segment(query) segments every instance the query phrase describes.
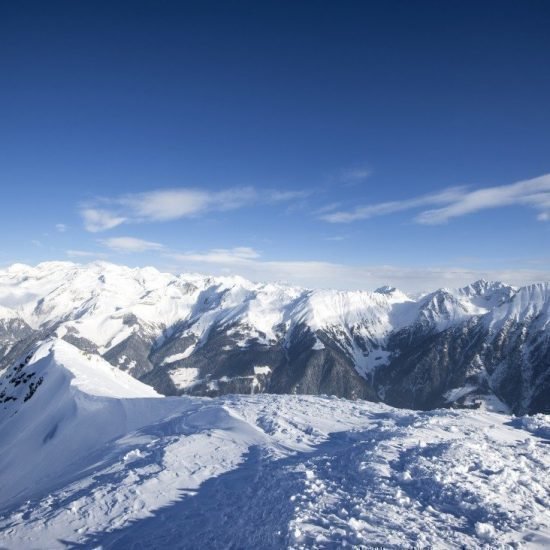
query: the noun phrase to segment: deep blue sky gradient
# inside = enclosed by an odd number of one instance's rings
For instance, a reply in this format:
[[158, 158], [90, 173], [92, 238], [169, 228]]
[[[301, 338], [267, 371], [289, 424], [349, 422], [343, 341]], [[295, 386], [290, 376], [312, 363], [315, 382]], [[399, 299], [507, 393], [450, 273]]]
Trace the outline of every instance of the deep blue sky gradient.
[[[478, 212], [432, 227], [413, 222], [416, 211], [405, 211], [340, 225], [320, 220], [318, 210], [334, 202], [345, 210], [356, 206], [417, 197], [461, 184], [476, 188], [509, 184], [550, 173], [550, 3], [543, 1], [390, 1], [208, 2], [133, 1], [129, 2], [1, 2], [0, 7], [0, 184], [2, 189], [0, 263], [67, 258], [67, 249], [108, 255], [113, 261], [175, 269], [200, 266], [175, 265], [164, 253], [116, 254], [99, 241], [122, 235], [161, 243], [172, 253], [244, 246], [256, 249], [266, 261], [314, 260], [353, 266], [458, 267], [483, 270], [536, 268], [550, 271], [548, 247], [549, 222], [537, 221], [535, 210], [519, 205]], [[264, 190], [300, 191], [305, 197], [276, 204], [260, 204], [226, 212], [213, 212], [173, 221], [125, 224], [99, 234], [85, 231], [78, 209], [87, 201], [158, 189], [189, 187], [213, 191], [246, 186]], [[369, 170], [370, 176], [351, 183], [345, 175], [354, 170]], [[55, 231], [58, 222], [67, 225], [66, 232]], [[205, 265], [213, 271], [224, 266]]]

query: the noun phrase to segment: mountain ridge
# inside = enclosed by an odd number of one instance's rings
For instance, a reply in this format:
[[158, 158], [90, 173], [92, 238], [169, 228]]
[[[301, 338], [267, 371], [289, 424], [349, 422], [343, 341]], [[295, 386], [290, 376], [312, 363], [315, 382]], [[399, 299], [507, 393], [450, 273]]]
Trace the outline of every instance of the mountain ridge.
[[550, 344], [548, 334], [550, 314], [550, 284], [544, 282], [517, 288], [502, 283], [480, 280], [459, 289], [439, 289], [415, 299], [390, 286], [371, 291], [348, 291], [304, 288], [276, 283], [255, 283], [239, 277], [214, 277], [195, 274], [171, 275], [152, 268], [131, 268], [102, 261], [84, 265], [68, 262], [46, 262], [33, 267], [18, 263], [0, 271], [0, 368], [5, 369], [34, 342], [53, 337], [69, 342], [88, 353], [100, 355], [118, 369], [124, 370], [166, 395], [190, 394], [211, 396], [227, 393], [252, 393], [257, 392], [325, 394], [387, 402], [392, 405], [425, 409], [443, 406], [476, 406], [482, 402], [499, 400], [516, 413], [550, 411], [547, 388], [550, 381]]
[[326, 396], [284, 395], [230, 395], [208, 399], [197, 397], [164, 397], [102, 359], [56, 337], [35, 344], [26, 355], [0, 375], [0, 387], [9, 388], [16, 399], [3, 402], [0, 417], [0, 531], [5, 548], [135, 548], [263, 547], [315, 548], [375, 545], [453, 547], [513, 546], [544, 547], [550, 542], [547, 486], [549, 418], [543, 415], [515, 418], [485, 410], [410, 411], [377, 403]]

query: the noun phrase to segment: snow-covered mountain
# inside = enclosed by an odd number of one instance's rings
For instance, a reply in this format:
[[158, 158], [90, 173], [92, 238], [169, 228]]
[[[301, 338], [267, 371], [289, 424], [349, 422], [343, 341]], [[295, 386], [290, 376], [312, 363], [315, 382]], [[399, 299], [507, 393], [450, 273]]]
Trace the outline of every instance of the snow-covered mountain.
[[448, 405], [475, 406], [488, 399], [519, 414], [550, 411], [550, 295], [548, 282], [518, 289], [496, 282], [479, 281], [461, 289], [441, 289], [414, 300], [391, 286], [371, 292], [302, 289], [281, 284], [257, 284], [238, 277], [207, 277], [191, 274], [175, 276], [151, 268], [133, 269], [103, 262], [81, 265], [65, 262], [47, 262], [34, 267], [16, 264], [0, 272], [0, 369], [5, 369], [38, 342], [48, 338], [60, 339], [123, 370], [165, 395], [188, 394], [214, 396], [229, 393], [280, 393], [325, 394], [387, 402], [393, 405], [425, 409]]
[[454, 548], [503, 547], [541, 548], [550, 545], [550, 493], [548, 487], [550, 422], [544, 415], [516, 418], [484, 410], [410, 411], [364, 401], [314, 396], [280, 395], [227, 396], [208, 399], [197, 397], [164, 397], [94, 353], [84, 351], [53, 334], [47, 340], [29, 347], [29, 351], [0, 375], [0, 387], [4, 397], [0, 425], [0, 545], [11, 550], [26, 548], [173, 548], [178, 549], [217, 548], [314, 549], [361, 546]]

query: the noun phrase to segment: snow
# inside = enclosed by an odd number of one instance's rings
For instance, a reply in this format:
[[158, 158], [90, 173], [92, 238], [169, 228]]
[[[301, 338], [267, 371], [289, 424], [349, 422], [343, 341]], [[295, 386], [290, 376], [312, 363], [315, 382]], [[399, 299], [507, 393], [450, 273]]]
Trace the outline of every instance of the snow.
[[[550, 545], [550, 489], [547, 482], [550, 463], [550, 416], [516, 418], [483, 410], [438, 410], [429, 412], [400, 410], [379, 404], [324, 397], [280, 395], [228, 396], [221, 398], [159, 398], [154, 391], [95, 357], [89, 357], [66, 342], [51, 340], [40, 344], [19, 372], [40, 375], [45, 380], [27, 402], [20, 398], [27, 389], [19, 385], [13, 389], [18, 399], [4, 404], [0, 421], [0, 530], [3, 548], [59, 548], [80, 546], [90, 548], [330, 548], [360, 546], [455, 548], [516, 546], [539, 548]], [[3, 374], [1, 384], [8, 384], [13, 371]]]
[[44, 358], [62, 366], [71, 374], [70, 385], [86, 395], [117, 398], [162, 397], [154, 389], [125, 374], [121, 371], [115, 368], [98, 356], [84, 353], [73, 346], [61, 340], [56, 340], [51, 343], [44, 344], [34, 353], [34, 361], [36, 362]]
[[480, 280], [465, 287], [457, 289], [444, 288], [418, 298], [419, 311], [418, 320], [427, 321], [439, 331], [443, 331], [450, 327], [466, 320], [474, 316], [482, 316], [509, 302], [511, 298], [518, 290], [500, 282], [491, 282]]
[[255, 283], [239, 277], [212, 277], [193, 274], [174, 275], [160, 272], [153, 268], [133, 268], [102, 262], [81, 265], [68, 262], [47, 262], [34, 266], [17, 264], [0, 271], [0, 319], [19, 317], [35, 329], [55, 329], [59, 337], [69, 334], [89, 340], [104, 354], [137, 333], [140, 338], [160, 343], [177, 326], [182, 335], [195, 343], [184, 351], [165, 358], [165, 365], [188, 358], [206, 343], [212, 329], [224, 329], [232, 341], [224, 346], [225, 350], [247, 348], [253, 343], [267, 346], [276, 344], [289, 345], [296, 329], [308, 327], [315, 337], [312, 349], [321, 351], [325, 348], [315, 331], [327, 332], [354, 363], [357, 371], [363, 377], [370, 377], [379, 365], [386, 364], [391, 357], [386, 350], [389, 335], [404, 328], [419, 325], [440, 332], [476, 316], [485, 315], [487, 324], [496, 329], [508, 320], [540, 315], [540, 330], [550, 326], [550, 284], [542, 283], [518, 289], [496, 282], [479, 281], [460, 289], [444, 289], [413, 299], [393, 287], [382, 287], [373, 292], [359, 291], [312, 290], [280, 284]]
[[167, 371], [170, 377], [175, 386], [179, 389], [185, 389], [190, 387], [200, 380], [199, 377], [200, 374], [199, 369], [195, 368], [187, 367], [183, 367]]
[[314, 343], [311, 349], [314, 350], [321, 350], [325, 349], [325, 347], [324, 345], [320, 340], [316, 338]]
[[[17, 264], [0, 271], [0, 319], [21, 319], [53, 336], [0, 375], [0, 546], [9, 548], [122, 547], [227, 548], [334, 548], [354, 545], [395, 547], [432, 546], [437, 548], [521, 546], [537, 548], [550, 546], [550, 494], [548, 484], [550, 461], [550, 416], [507, 417], [506, 408], [495, 396], [478, 396], [468, 384], [449, 391], [445, 398], [480, 404], [479, 410], [405, 411], [371, 403], [347, 401], [331, 397], [261, 395], [217, 398], [162, 398], [155, 391], [105, 362], [100, 356], [84, 353], [60, 338], [72, 333], [91, 340], [104, 353], [138, 331], [145, 331], [152, 341], [161, 341], [169, 328], [182, 325], [195, 344], [164, 359], [166, 366], [189, 357], [204, 343], [213, 327], [227, 327], [233, 346], [246, 346], [253, 341], [266, 344], [290, 337], [293, 329], [304, 324], [315, 334], [313, 350], [325, 349], [315, 330], [327, 331], [347, 351], [364, 377], [391, 358], [383, 346], [390, 332], [427, 320], [439, 331], [473, 316], [484, 315], [493, 329], [512, 319], [536, 318], [542, 330], [550, 323], [550, 284], [539, 284], [519, 289], [482, 280], [458, 290], [443, 289], [415, 300], [388, 286], [373, 292], [342, 292], [253, 283], [242, 278], [163, 274], [152, 268], [136, 269], [100, 262], [83, 266], [66, 262], [48, 262], [34, 267]], [[199, 380], [198, 368], [172, 368], [167, 372], [178, 389], [186, 389]], [[257, 365], [251, 378], [259, 389], [260, 377], [272, 374], [269, 365]]]
[[[0, 272], [0, 305], [9, 306], [5, 314], [18, 315], [34, 328], [55, 327], [59, 338], [69, 333], [88, 339], [97, 345], [103, 355], [136, 332], [145, 332], [148, 337], [161, 341], [166, 329], [185, 321], [187, 327], [183, 335], [191, 337], [195, 344], [184, 351], [165, 358], [164, 364], [186, 359], [206, 341], [213, 327], [228, 327], [228, 336], [234, 335], [233, 347], [248, 347], [251, 342], [270, 345], [280, 340], [280, 326], [286, 326], [291, 331], [301, 323], [306, 323], [312, 331], [323, 329], [331, 330], [343, 323], [342, 347], [359, 360], [358, 371], [365, 373], [370, 369], [364, 366], [363, 351], [357, 347], [352, 336], [354, 332], [372, 340], [383, 339], [389, 332], [414, 318], [418, 306], [406, 296], [395, 289], [373, 292], [313, 291], [285, 285], [253, 283], [239, 277], [207, 277], [191, 274], [177, 276], [161, 273], [152, 268], [135, 269], [102, 262], [80, 265], [68, 262], [47, 262], [34, 267], [18, 264]], [[322, 350], [325, 346], [317, 339], [312, 349]]]
[[103, 347], [113, 347], [132, 332], [124, 323], [124, 316], [133, 314], [145, 324], [154, 326], [170, 324], [188, 316], [200, 289], [189, 292], [189, 286], [175, 276], [161, 273], [152, 268], [134, 269], [102, 262], [96, 262], [85, 266], [64, 262], [45, 262], [34, 267], [18, 265], [0, 272], [0, 304], [9, 305], [28, 323], [35, 328], [52, 325], [61, 321], [76, 329], [84, 337]]
[[182, 353], [174, 354], [165, 358], [162, 363], [163, 365], [168, 364], [182, 360], [190, 356], [194, 350], [195, 346], [191, 345], [183, 352]]
[[267, 375], [271, 374], [271, 368], [268, 366], [254, 366], [254, 374], [257, 375]]
[[360, 325], [366, 321], [373, 325], [377, 335], [382, 336], [387, 333], [390, 327], [398, 327], [407, 322], [412, 311], [407, 308], [408, 315], [399, 315], [399, 309], [392, 307], [397, 304], [412, 304], [411, 300], [405, 295], [401, 293], [383, 294], [378, 292], [354, 291], [315, 290], [306, 295], [297, 305], [294, 315], [294, 322], [304, 322], [314, 330], [336, 325], [342, 325], [349, 326]]
[[[372, 325], [372, 334], [384, 336], [391, 328], [400, 326], [414, 316], [416, 310], [412, 301], [402, 293], [394, 289], [384, 292], [346, 292], [325, 290], [313, 291], [285, 285], [253, 283], [239, 277], [204, 277], [188, 274], [176, 276], [159, 272], [153, 268], [134, 269], [102, 262], [80, 265], [67, 262], [45, 262], [34, 267], [17, 264], [0, 272], [0, 305], [8, 306], [34, 328], [63, 323], [99, 346], [105, 352], [127, 338], [136, 328], [123, 324], [126, 317], [133, 315], [156, 336], [160, 337], [163, 329], [181, 321], [190, 321], [189, 334], [195, 335], [197, 341], [204, 341], [213, 325], [228, 326], [238, 324], [243, 334], [242, 347], [252, 338], [266, 344], [277, 339], [277, 329], [282, 323], [292, 326], [305, 321], [313, 331], [343, 322], [350, 327], [367, 322]], [[394, 307], [409, 303], [413, 308]]]
[[0, 305], [0, 321], [3, 320], [7, 320], [18, 319], [19, 317], [17, 313], [13, 310], [7, 307]]
[[461, 387], [455, 388], [446, 392], [443, 396], [448, 403], [451, 403], [460, 399], [466, 396], [474, 391], [478, 389], [478, 386], [470, 385], [466, 385]]
[[550, 283], [537, 283], [519, 289], [512, 299], [491, 311], [488, 321], [489, 325], [494, 329], [499, 329], [506, 322], [512, 319], [518, 321], [539, 316], [541, 321], [541, 331], [550, 325]]

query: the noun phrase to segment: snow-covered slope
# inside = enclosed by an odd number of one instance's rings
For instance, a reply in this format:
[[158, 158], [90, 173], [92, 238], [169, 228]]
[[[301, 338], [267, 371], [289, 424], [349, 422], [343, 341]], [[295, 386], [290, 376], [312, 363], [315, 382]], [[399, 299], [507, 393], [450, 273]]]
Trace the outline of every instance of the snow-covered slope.
[[105, 442], [165, 416], [174, 403], [164, 399], [151, 388], [113, 367], [99, 357], [87, 355], [68, 343], [53, 339], [40, 345], [23, 359], [4, 372], [0, 380], [0, 475], [3, 501], [30, 496], [37, 485], [63, 481], [69, 464]]
[[[0, 361], [4, 358], [9, 355], [12, 350], [17, 347], [17, 344], [23, 341], [33, 333], [32, 329], [16, 312], [9, 308], [0, 305]], [[3, 366], [0, 363], [0, 371]]]
[[0, 428], [0, 541], [7, 549], [84, 547], [89, 548], [334, 548], [348, 545], [447, 548], [510, 545], [537, 548], [550, 544], [550, 495], [547, 478], [550, 461], [550, 424], [547, 416], [513, 418], [480, 410], [447, 410], [421, 412], [393, 409], [385, 405], [326, 397], [258, 395], [214, 398], [163, 397], [96, 357], [88, 356], [66, 342], [47, 341], [3, 374], [1, 382], [13, 398], [3, 403], [4, 413]]
[[539, 283], [520, 288], [509, 300], [504, 301], [497, 307], [493, 309], [492, 313], [488, 318], [490, 328], [493, 332], [497, 332], [507, 322], [515, 321], [518, 322], [523, 322], [536, 319], [540, 322], [540, 329], [546, 329], [550, 323], [550, 283]]
[[440, 289], [424, 297], [419, 300], [419, 311], [416, 322], [431, 330], [435, 327], [439, 332], [475, 316], [483, 315], [504, 303], [508, 302], [515, 293], [514, 288], [499, 282], [490, 282], [483, 280], [479, 280], [465, 287], [458, 289]]
[[540, 283], [522, 288], [508, 301], [491, 311], [484, 320], [488, 333], [484, 350], [481, 356], [483, 362], [490, 377], [490, 384], [506, 401], [517, 404], [514, 408], [516, 412], [541, 412], [550, 413], [550, 283]]
[[[278, 326], [284, 323], [291, 325], [306, 324], [314, 330], [330, 326], [356, 326], [367, 322], [373, 324], [373, 334], [378, 337], [406, 322], [407, 317], [394, 315], [392, 305], [411, 301], [401, 292], [359, 292], [315, 291], [274, 284], [255, 284], [238, 277], [204, 277], [187, 274], [178, 277], [161, 273], [152, 268], [132, 269], [103, 262], [96, 262], [85, 266], [64, 262], [47, 262], [34, 267], [17, 264], [0, 273], [0, 303], [11, 303], [10, 316], [20, 316], [35, 329], [55, 328], [62, 322], [65, 331], [75, 331], [80, 336], [91, 341], [105, 352], [130, 335], [133, 325], [124, 322], [133, 317], [157, 335], [165, 328], [186, 320], [193, 326], [190, 332], [199, 340], [204, 339], [212, 325], [226, 326], [236, 323], [249, 328], [246, 339], [275, 340]], [[0, 309], [0, 318], [5, 317]]]
[[550, 300], [547, 283], [518, 289], [496, 282], [478, 281], [461, 289], [441, 289], [413, 300], [394, 288], [351, 292], [305, 289], [279, 284], [257, 284], [238, 277], [209, 277], [192, 274], [173, 276], [152, 268], [134, 269], [102, 262], [81, 265], [65, 262], [47, 262], [34, 267], [18, 264], [0, 272], [0, 371], [40, 340], [58, 337], [147, 383], [164, 395], [190, 394], [212, 396], [228, 393], [253, 393], [258, 392], [324, 394], [383, 401], [404, 407], [427, 408], [455, 404], [474, 403], [494, 395], [517, 413], [550, 411], [550, 346], [549, 338]]
[[[0, 273], [0, 303], [9, 304], [14, 315], [18, 315], [37, 331], [40, 336], [55, 334], [91, 353], [99, 353], [113, 364], [139, 378], [153, 372], [148, 381], [170, 394], [185, 389], [191, 384], [216, 392], [224, 381], [236, 380], [249, 389], [263, 385], [267, 382], [253, 377], [255, 367], [265, 365], [261, 352], [256, 362], [242, 370], [221, 366], [218, 373], [204, 373], [200, 355], [185, 363], [199, 349], [207, 353], [215, 348], [214, 339], [222, 334], [224, 340], [215, 351], [272, 350], [267, 364], [273, 372], [276, 362], [289, 355], [288, 349], [305, 335], [312, 339], [311, 350], [320, 352], [326, 347], [314, 334], [323, 331], [338, 347], [343, 371], [353, 370], [365, 377], [381, 360], [372, 350], [379, 347], [389, 333], [415, 318], [417, 305], [399, 291], [383, 289], [376, 292], [343, 292], [301, 289], [284, 285], [252, 283], [238, 277], [218, 278], [189, 275], [174, 276], [160, 273], [152, 268], [135, 269], [99, 262], [85, 266], [60, 262], [48, 262], [34, 267], [17, 264]], [[330, 387], [320, 388], [303, 383], [302, 392], [330, 391]], [[200, 376], [182, 375], [177, 369], [187, 365]], [[280, 391], [294, 390], [281, 382]]]

